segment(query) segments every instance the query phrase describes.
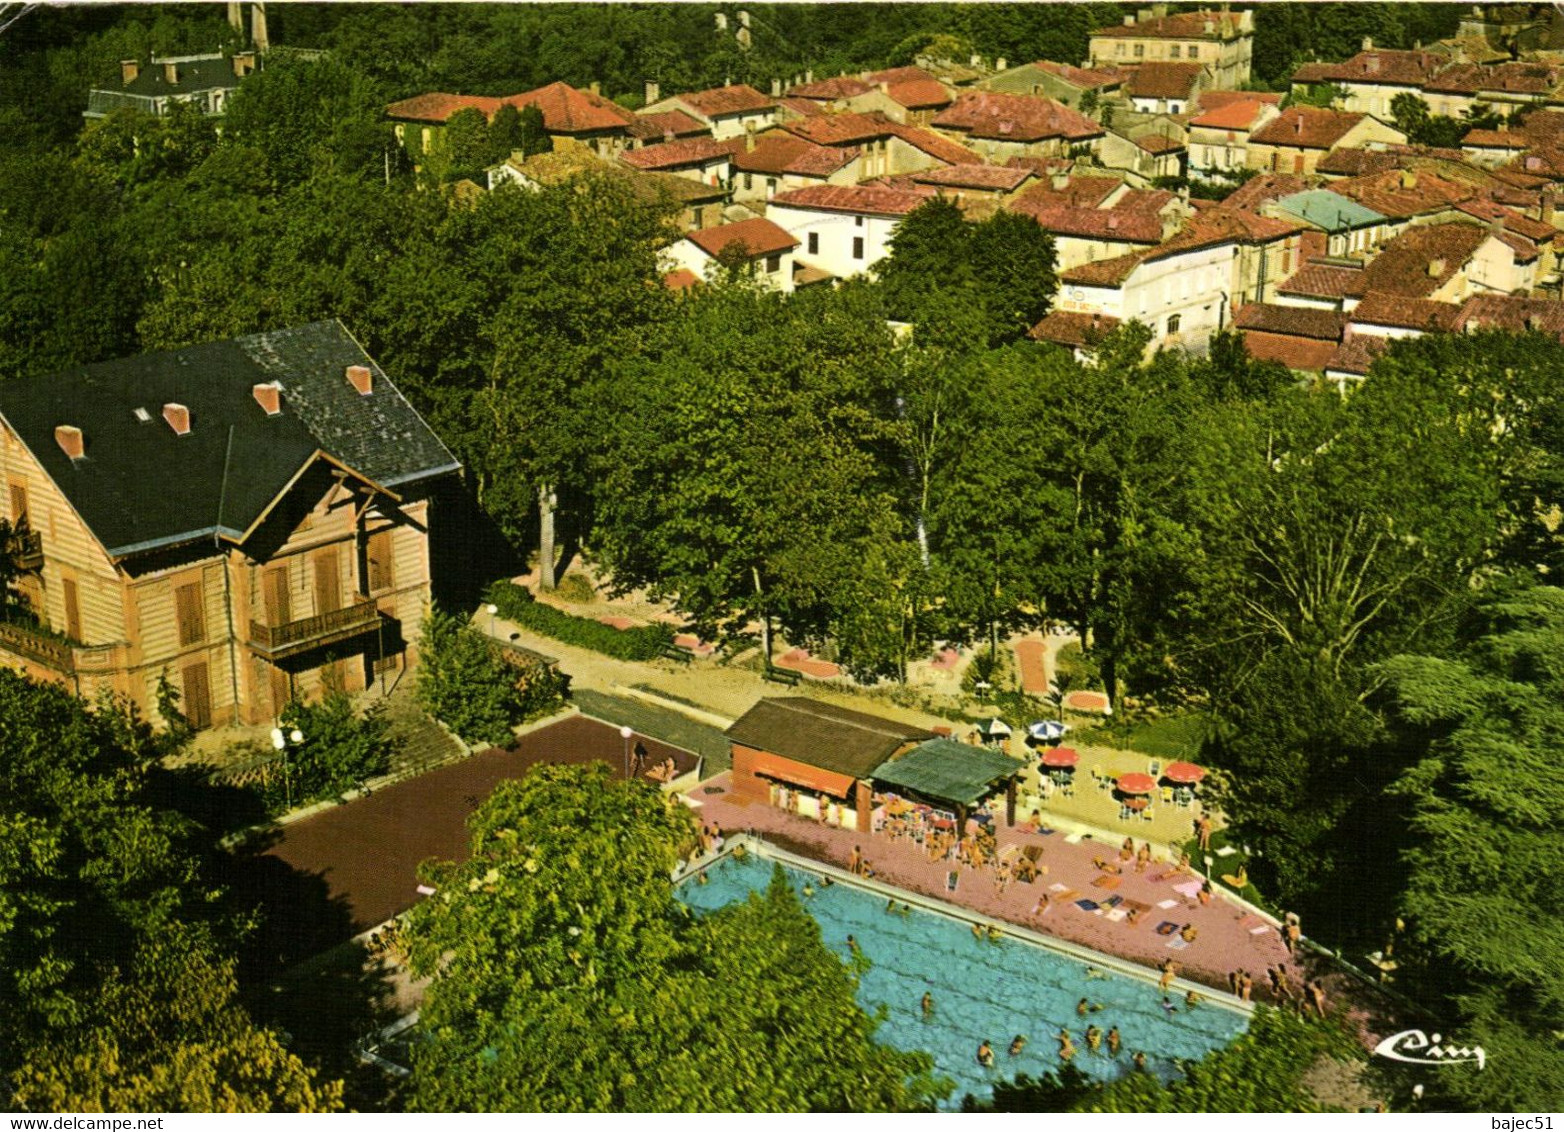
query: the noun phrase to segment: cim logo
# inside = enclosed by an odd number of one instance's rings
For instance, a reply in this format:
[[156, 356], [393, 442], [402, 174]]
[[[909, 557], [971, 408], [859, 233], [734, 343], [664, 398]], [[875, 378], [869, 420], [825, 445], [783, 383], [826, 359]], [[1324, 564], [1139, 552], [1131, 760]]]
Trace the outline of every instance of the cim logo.
[[1375, 1047], [1374, 1054], [1389, 1059], [1408, 1063], [1446, 1065], [1475, 1062], [1480, 1071], [1485, 1065], [1485, 1052], [1481, 1046], [1468, 1047], [1452, 1045], [1441, 1045], [1442, 1037], [1438, 1032], [1430, 1037], [1420, 1030], [1414, 1029], [1401, 1032], [1386, 1038]]

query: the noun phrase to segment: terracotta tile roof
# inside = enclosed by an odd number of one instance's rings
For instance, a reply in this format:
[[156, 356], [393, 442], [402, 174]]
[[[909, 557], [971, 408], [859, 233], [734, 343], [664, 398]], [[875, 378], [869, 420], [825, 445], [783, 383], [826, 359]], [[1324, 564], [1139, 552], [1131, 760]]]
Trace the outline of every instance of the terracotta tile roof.
[[1461, 308], [1452, 304], [1370, 290], [1349, 315], [1351, 323], [1361, 332], [1362, 325], [1367, 324], [1426, 331], [1442, 331], [1452, 329]]
[[923, 184], [1002, 191], [1007, 192], [1016, 190], [1034, 175], [1026, 169], [978, 164], [963, 164], [942, 167], [913, 174], [913, 181]]
[[800, 242], [773, 221], [761, 217], [686, 233], [685, 238], [713, 257], [736, 245], [743, 245], [749, 259], [791, 250]]
[[1110, 68], [1089, 69], [1051, 61], [1043, 60], [1032, 64], [1037, 68], [1083, 90], [1104, 88], [1121, 85], [1128, 76], [1124, 73]]
[[1113, 206], [1114, 211], [1137, 212], [1151, 214], [1158, 213], [1175, 199], [1175, 194], [1166, 190], [1156, 190], [1129, 189], [1122, 194]]
[[1556, 299], [1537, 299], [1511, 295], [1481, 294], [1469, 298], [1460, 308], [1451, 328], [1456, 331], [1471, 332], [1486, 329], [1499, 329], [1517, 333], [1533, 330], [1564, 340], [1564, 303]]
[[821, 146], [787, 133], [769, 133], [756, 139], [754, 149], [749, 151], [747, 138], [734, 138], [723, 144], [733, 156], [734, 168], [740, 171], [776, 175], [795, 174], [804, 176], [827, 177], [850, 164], [861, 155], [861, 148], [854, 146]]
[[1140, 263], [1150, 257], [1152, 249], [1146, 249], [1111, 258], [1080, 265], [1060, 274], [1060, 281], [1092, 286], [1116, 286], [1122, 283]]
[[1293, 77], [1293, 82], [1308, 83], [1326, 82], [1421, 87], [1438, 71], [1448, 65], [1445, 58], [1432, 52], [1399, 50], [1375, 49], [1361, 52], [1342, 63], [1308, 64], [1297, 69]]
[[1341, 147], [1333, 150], [1320, 159], [1316, 169], [1319, 174], [1349, 177], [1381, 172], [1400, 167], [1401, 158], [1386, 150], [1372, 150], [1355, 147]]
[[[1091, 37], [1118, 38], [1149, 38], [1215, 40], [1222, 38], [1224, 26], [1230, 35], [1236, 30], [1237, 22], [1230, 13], [1209, 10], [1170, 15], [1159, 18], [1139, 20], [1133, 25], [1117, 25], [1091, 30]], [[1205, 30], [1209, 24], [1211, 31]]]
[[794, 85], [787, 89], [787, 94], [792, 97], [799, 97], [813, 100], [830, 101], [855, 97], [876, 89], [875, 85], [848, 75], [842, 75], [837, 77]]
[[1311, 372], [1323, 371], [1338, 349], [1339, 343], [1336, 339], [1326, 340], [1257, 331], [1243, 331], [1244, 344], [1248, 353], [1257, 360], [1276, 362], [1296, 371]]
[[657, 113], [636, 115], [629, 127], [630, 136], [640, 139], [666, 139], [670, 134], [674, 139], [709, 134], [709, 127], [682, 111], [673, 110]]
[[1075, 163], [1073, 159], [1065, 156], [1039, 157], [1024, 155], [1017, 155], [1009, 158], [1005, 163], [1007, 167], [1028, 169], [1041, 177], [1051, 177], [1055, 172], [1068, 174], [1074, 169]]
[[[1110, 177], [1070, 175], [1063, 190], [1055, 190], [1050, 182], [1032, 186], [1024, 191], [1018, 201], [1029, 201], [1040, 207], [1051, 207], [1063, 205], [1080, 208], [1100, 209], [1107, 198], [1122, 186], [1123, 182]], [[1032, 163], [1051, 163], [1054, 159], [1014, 158], [1007, 167], [1034, 169], [1041, 176], [1047, 176], [1056, 170], [1052, 168], [1037, 169]]]
[[1185, 143], [1172, 138], [1157, 134], [1148, 134], [1134, 140], [1137, 147], [1150, 153], [1165, 153], [1181, 151], [1186, 148]]
[[991, 92], [964, 92], [954, 105], [935, 117], [933, 123], [936, 127], [963, 132], [973, 137], [1018, 142], [1039, 141], [1056, 137], [1073, 141], [1102, 136], [1106, 131], [1096, 122], [1054, 100], [1036, 96]]
[[1194, 237], [1208, 242], [1215, 239], [1231, 239], [1248, 244], [1262, 244], [1303, 232], [1305, 227], [1295, 222], [1263, 216], [1251, 211], [1224, 206], [1202, 210], [1192, 218], [1186, 231]]
[[1494, 130], [1472, 129], [1466, 133], [1461, 142], [1462, 149], [1475, 148], [1525, 150], [1531, 143], [1522, 133], [1503, 130]]
[[1050, 234], [1120, 243], [1155, 246], [1163, 240], [1163, 220], [1155, 213], [1079, 207], [1020, 199], [1011, 202], [1010, 210], [1033, 217]]
[[1328, 341], [1334, 343], [1340, 340], [1348, 316], [1338, 311], [1263, 303], [1249, 303], [1236, 308], [1233, 313], [1234, 326], [1240, 329], [1259, 331], [1302, 338]]
[[1339, 300], [1345, 297], [1362, 294], [1363, 274], [1362, 268], [1349, 268], [1323, 264], [1310, 263], [1303, 266], [1276, 289], [1278, 293], [1321, 299]]
[[1564, 135], [1564, 111], [1545, 109], [1538, 109], [1525, 116], [1516, 129], [1529, 139], [1539, 143], [1556, 142]]
[[783, 107], [803, 117], [813, 117], [825, 115], [827, 111], [822, 104], [809, 99], [784, 96], [777, 100], [779, 107]]
[[699, 137], [651, 145], [621, 153], [618, 160], [634, 168], [644, 170], [673, 169], [701, 165], [730, 157], [729, 146], [710, 137]]
[[978, 153], [931, 130], [908, 125], [896, 125], [895, 133], [902, 141], [937, 159], [953, 165], [981, 163], [983, 159]]
[[1485, 221], [1501, 220], [1507, 230], [1535, 242], [1549, 242], [1559, 237], [1562, 233], [1550, 224], [1546, 224], [1489, 200], [1478, 199], [1457, 204], [1457, 210]]
[[1187, 63], [1154, 61], [1144, 63], [1134, 69], [1125, 85], [1125, 92], [1132, 97], [1163, 99], [1189, 97], [1200, 77], [1203, 69], [1200, 63]]
[[1354, 334], [1349, 330], [1328, 360], [1325, 369], [1359, 375], [1366, 375], [1375, 359], [1389, 347], [1389, 340], [1378, 336]]
[[1223, 200], [1223, 204], [1231, 208], [1252, 209], [1257, 208], [1265, 202], [1304, 191], [1309, 187], [1304, 177], [1281, 173], [1261, 173], [1251, 178]]
[[1091, 346], [1120, 325], [1120, 320], [1103, 314], [1052, 310], [1028, 331], [1028, 336], [1034, 340], [1050, 342], [1074, 348]]
[[444, 123], [452, 115], [461, 109], [476, 109], [490, 119], [504, 100], [498, 98], [453, 94], [441, 92], [428, 92], [386, 106], [386, 116], [395, 119], [436, 123]]
[[1460, 63], [1449, 66], [1430, 78], [1423, 86], [1426, 92], [1474, 95], [1482, 87], [1484, 78], [1483, 67], [1472, 63]]
[[1297, 106], [1285, 110], [1276, 118], [1251, 134], [1250, 141], [1254, 143], [1299, 148], [1332, 149], [1344, 135], [1365, 118], [1362, 114], [1344, 113], [1316, 107]]
[[556, 82], [532, 91], [508, 97], [504, 101], [519, 107], [536, 106], [543, 115], [545, 128], [551, 134], [570, 134], [609, 131], [624, 131], [635, 122], [635, 115], [607, 99], [561, 82]]
[[800, 137], [820, 145], [858, 144], [895, 135], [899, 126], [881, 113], [850, 112], [820, 115], [803, 121], [785, 123], [783, 128]]
[[700, 115], [707, 118], [749, 113], [756, 113], [774, 108], [777, 102], [747, 84], [737, 84], [729, 86], [676, 95], [677, 100], [692, 108]]
[[1364, 292], [1377, 291], [1407, 297], [1422, 298], [1432, 294], [1467, 263], [1477, 248], [1487, 237], [1487, 228], [1474, 224], [1458, 222], [1412, 227], [1388, 243], [1365, 269]]
[[930, 199], [928, 195], [898, 190], [860, 186], [843, 186], [825, 185], [806, 187], [778, 194], [770, 201], [773, 205], [882, 216], [904, 216]]
[[1540, 254], [1537, 243], [1516, 233], [1504, 230], [1500, 230], [1493, 233], [1494, 237], [1510, 248], [1515, 262], [1522, 263], [1528, 263], [1537, 260]]
[[920, 67], [908, 65], [869, 73], [865, 77], [869, 83], [897, 83], [929, 80], [938, 81], [935, 75]]
[[1478, 90], [1488, 92], [1539, 94], [1547, 94], [1560, 84], [1561, 71], [1558, 66], [1535, 62], [1513, 61], [1486, 67]]
[[1528, 152], [1516, 158], [1505, 167], [1539, 178], [1550, 180], [1564, 180], [1564, 147], [1541, 143], [1533, 145]]
[[701, 281], [693, 271], [685, 268], [680, 268], [665, 274], [662, 278], [663, 285], [670, 290], [683, 290], [698, 285]]
[[1406, 170], [1390, 170], [1385, 172], [1338, 180], [1330, 184], [1330, 191], [1347, 198], [1392, 219], [1404, 219], [1441, 211], [1476, 196], [1476, 188], [1470, 184], [1452, 181], [1431, 173]]
[[886, 82], [886, 94], [891, 100], [910, 110], [933, 109], [949, 105], [954, 98], [942, 83], [931, 77], [897, 82]]
[[1205, 110], [1190, 121], [1189, 126], [1236, 131], [1249, 131], [1268, 104], [1257, 100], [1239, 101], [1228, 101], [1218, 106]]
[[1197, 103], [1202, 112], [1212, 110], [1236, 103], [1257, 101], [1263, 104], [1278, 105], [1283, 99], [1283, 94], [1274, 92], [1214, 90], [1208, 90], [1200, 93], [1197, 98]]

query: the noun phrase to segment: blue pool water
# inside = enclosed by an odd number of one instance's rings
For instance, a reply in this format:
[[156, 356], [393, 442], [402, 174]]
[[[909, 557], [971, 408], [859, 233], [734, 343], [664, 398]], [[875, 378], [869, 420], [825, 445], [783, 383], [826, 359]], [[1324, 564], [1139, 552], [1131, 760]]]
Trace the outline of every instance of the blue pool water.
[[[1247, 1026], [1244, 1016], [1207, 1002], [1185, 1010], [1182, 995], [1172, 996], [1179, 1011], [1169, 1014], [1155, 985], [1123, 975], [1089, 979], [1085, 963], [1011, 936], [994, 943], [975, 939], [967, 923], [918, 909], [904, 915], [885, 911], [886, 897], [842, 882], [822, 888], [816, 875], [788, 868], [785, 872], [804, 905], [820, 925], [825, 943], [845, 959], [850, 955], [845, 938], [851, 933], [873, 965], [860, 979], [858, 1002], [871, 1013], [883, 1005], [888, 1015], [875, 1034], [877, 1039], [900, 1049], [925, 1049], [956, 1086], [943, 1107], [958, 1108], [966, 1092], [988, 1100], [992, 1084], [1023, 1072], [1037, 1076], [1059, 1067], [1057, 1033], [1068, 1028], [1078, 1050], [1073, 1062], [1090, 1076], [1111, 1080], [1131, 1070], [1132, 1053], [1144, 1050], [1150, 1070], [1169, 1078], [1176, 1059], [1196, 1059], [1236, 1038]], [[749, 855], [726, 858], [707, 868], [708, 884], [687, 881], [679, 886], [679, 898], [697, 911], [714, 911], [768, 885], [774, 863]], [[1124, 1045], [1118, 1058], [1088, 1052], [1083, 1032], [1090, 1025], [1119, 1028]], [[995, 1051], [995, 1067], [985, 1070], [975, 1061], [978, 1044], [986, 1039]], [[1102, 1008], [1087, 1019], [1078, 1018], [1075, 1007], [1083, 995]], [[930, 1022], [923, 1020], [920, 1003], [925, 990], [932, 992], [936, 1010]], [[1006, 1050], [1016, 1034], [1024, 1034], [1029, 1041], [1022, 1055], [1010, 1057]], [[802, 894], [807, 882], [815, 894]]]

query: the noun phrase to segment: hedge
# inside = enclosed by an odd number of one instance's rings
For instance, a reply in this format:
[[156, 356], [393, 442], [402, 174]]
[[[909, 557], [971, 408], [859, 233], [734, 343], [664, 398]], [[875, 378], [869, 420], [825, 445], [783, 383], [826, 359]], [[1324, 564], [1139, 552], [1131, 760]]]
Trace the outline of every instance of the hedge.
[[487, 589], [485, 600], [496, 607], [500, 616], [533, 631], [574, 646], [590, 649], [619, 659], [641, 661], [653, 659], [672, 643], [673, 629], [665, 624], [656, 624], [621, 630], [589, 618], [572, 615], [545, 603], [537, 602], [528, 590], [508, 581], [497, 581]]

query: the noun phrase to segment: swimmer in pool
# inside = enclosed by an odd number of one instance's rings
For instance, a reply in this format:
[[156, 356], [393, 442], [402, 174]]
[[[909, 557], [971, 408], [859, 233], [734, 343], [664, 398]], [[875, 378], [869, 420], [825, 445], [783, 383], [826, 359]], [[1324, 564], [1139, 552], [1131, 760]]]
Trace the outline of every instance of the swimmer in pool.
[[1008, 1050], [1010, 1057], [1019, 1056], [1024, 1049], [1026, 1044], [1026, 1039], [1024, 1035], [1017, 1034], [1011, 1043]]
[[1107, 1043], [1110, 1055], [1115, 1057], [1119, 1054], [1122, 1040], [1118, 1027], [1114, 1026], [1108, 1032], [1106, 1036]]

